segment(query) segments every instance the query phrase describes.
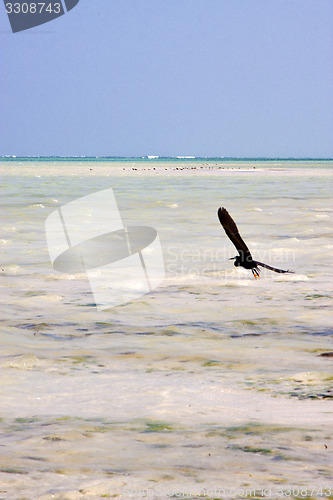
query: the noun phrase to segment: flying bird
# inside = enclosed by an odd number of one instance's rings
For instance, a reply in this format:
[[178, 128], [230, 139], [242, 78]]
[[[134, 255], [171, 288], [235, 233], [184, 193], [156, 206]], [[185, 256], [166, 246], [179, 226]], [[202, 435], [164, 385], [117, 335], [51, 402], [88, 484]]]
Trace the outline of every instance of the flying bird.
[[225, 231], [227, 235], [232, 242], [240, 254], [228, 260], [235, 260], [234, 264], [237, 268], [240, 266], [246, 269], [251, 269], [255, 279], [260, 278], [260, 271], [259, 266], [263, 267], [272, 271], [279, 273], [292, 273], [293, 271], [288, 270], [284, 270], [275, 268], [263, 263], [253, 260], [252, 256], [247, 246], [240, 235], [237, 227], [234, 221], [226, 209], [222, 207], [218, 209], [218, 216], [219, 220]]

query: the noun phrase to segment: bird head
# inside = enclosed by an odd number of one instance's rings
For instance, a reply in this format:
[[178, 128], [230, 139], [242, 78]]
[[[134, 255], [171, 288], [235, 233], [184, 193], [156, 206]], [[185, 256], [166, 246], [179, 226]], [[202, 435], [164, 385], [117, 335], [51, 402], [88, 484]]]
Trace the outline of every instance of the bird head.
[[232, 260], [236, 261], [234, 262], [234, 266], [239, 267], [240, 265], [240, 259], [239, 255], [236, 256], [231, 258], [228, 260]]

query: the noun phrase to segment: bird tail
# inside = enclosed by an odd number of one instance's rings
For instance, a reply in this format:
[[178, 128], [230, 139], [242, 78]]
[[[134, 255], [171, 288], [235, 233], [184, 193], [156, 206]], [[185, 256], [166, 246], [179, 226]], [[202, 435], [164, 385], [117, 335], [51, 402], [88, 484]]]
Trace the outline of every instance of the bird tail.
[[260, 266], [275, 272], [280, 273], [294, 273], [288, 269], [289, 270], [284, 270], [272, 267], [266, 264], [256, 261], [256, 266]]

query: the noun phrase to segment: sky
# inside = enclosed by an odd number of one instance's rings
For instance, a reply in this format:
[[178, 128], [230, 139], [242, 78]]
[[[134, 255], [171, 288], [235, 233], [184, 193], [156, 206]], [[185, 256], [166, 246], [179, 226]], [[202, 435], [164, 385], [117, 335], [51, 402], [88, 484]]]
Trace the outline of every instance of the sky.
[[16, 33], [12, 33], [4, 5], [0, 3], [0, 155], [35, 156], [73, 156], [77, 155], [98, 156], [191, 155], [195, 156], [333, 158], [333, 1], [327, 0], [80, 0], [76, 7], [62, 16], [43, 25]]

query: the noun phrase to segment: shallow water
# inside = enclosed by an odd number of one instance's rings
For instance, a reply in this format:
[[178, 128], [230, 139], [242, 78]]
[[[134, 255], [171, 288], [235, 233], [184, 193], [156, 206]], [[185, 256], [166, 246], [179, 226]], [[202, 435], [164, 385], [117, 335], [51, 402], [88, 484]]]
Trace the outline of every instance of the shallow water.
[[[252, 163], [146, 162], [123, 161], [110, 163], [86, 162], [2, 162], [2, 207], [1, 236], [2, 256], [1, 383], [1, 498], [57, 499], [96, 498], [166, 498], [183, 491], [183, 498], [288, 497], [288, 487], [305, 488], [308, 498], [332, 497], [327, 489], [332, 480], [330, 465], [332, 446], [332, 284], [332, 176], [330, 163], [301, 162]], [[166, 279], [156, 290], [134, 301], [102, 312], [96, 309], [86, 274], [60, 274], [51, 267], [44, 232], [45, 219], [53, 210], [74, 199], [107, 188], [113, 188], [125, 225], [148, 225], [157, 229], [165, 257]], [[294, 270], [294, 274], [276, 274], [263, 269], [261, 280], [254, 280], [250, 272], [235, 268], [229, 258], [237, 253], [217, 221], [217, 207], [226, 206], [255, 258], [277, 267]], [[240, 489], [254, 488], [245, 494]]]

